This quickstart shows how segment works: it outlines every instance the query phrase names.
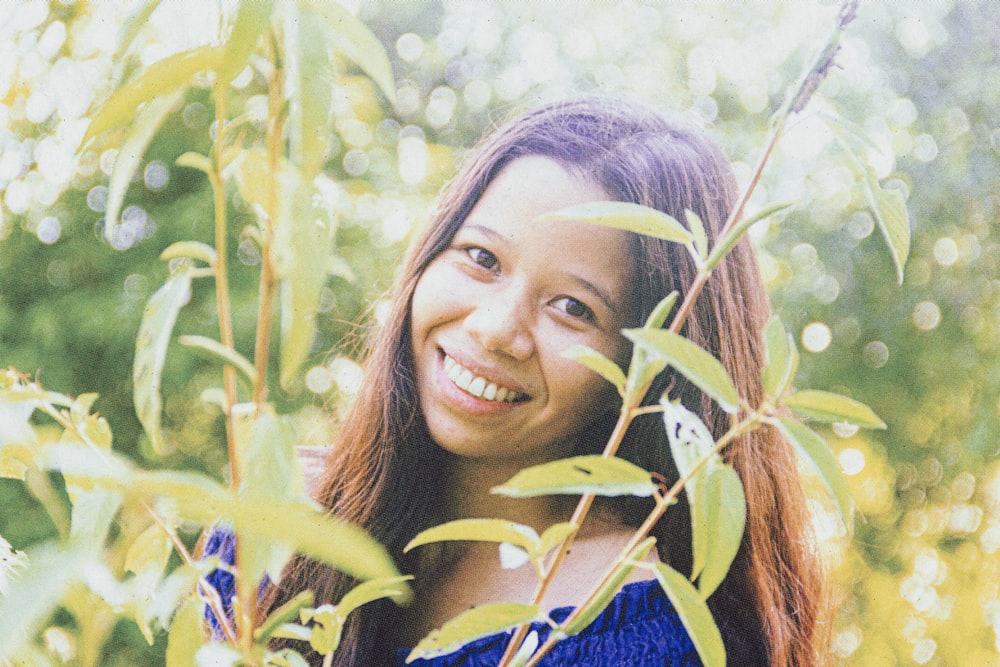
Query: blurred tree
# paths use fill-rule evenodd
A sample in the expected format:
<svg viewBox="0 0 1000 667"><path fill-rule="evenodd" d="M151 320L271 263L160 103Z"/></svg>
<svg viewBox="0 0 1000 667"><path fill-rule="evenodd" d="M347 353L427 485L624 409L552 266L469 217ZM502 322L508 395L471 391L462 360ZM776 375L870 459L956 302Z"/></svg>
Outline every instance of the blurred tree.
<svg viewBox="0 0 1000 667"><path fill-rule="evenodd" d="M862 514L853 541L842 535L828 508L816 502L816 523L837 579L833 654L843 665L1000 664L1000 467L996 465L1000 382L1000 248L996 223L1000 200L1000 4L986 1L867 3L845 38L839 65L812 105L815 113L788 134L766 176L761 197L801 201L784 219L753 230L776 307L803 347L802 386L848 392L874 407L890 426L875 436L832 428L827 435L854 487ZM303 436L323 443L330 429L320 407L348 401L358 370L349 360L363 327L379 318L379 298L411 229L423 219L435 193L464 149L498 119L543 100L580 92L634 95L710 128L746 179L773 109L836 11L829 3L495 3L381 2L353 3L392 53L398 104L390 109L367 79L348 76L332 82L340 119L328 146L323 197L340 220L337 245L346 263L327 285L305 385L274 399L299 412ZM205 150L213 128L208 87L191 90L153 141L127 194L121 220L129 233L109 243L101 233L114 147L74 154L91 106L134 67L211 39L212 25L191 25L186 0L162 4L144 23L129 27L128 14L143 4L19 1L0 8L0 365L38 372L47 387L71 394L99 391L98 410L110 420L118 449L149 464L190 467L220 474L225 460L220 417L195 399L218 382L215 367L186 352L170 355L164 377L165 419L174 454L153 458L131 407L131 354L143 302L166 275L157 254L177 239L211 238L211 195L202 177L175 162L186 150ZM861 160L906 195L913 225L912 251L903 286L892 284L893 269L867 207L860 174L822 118L825 112L851 120L873 139ZM256 292L250 267L259 260L241 229L253 220L247 204L234 192L229 202L237 348L249 349ZM20 485L0 479L0 533L19 549L55 530ZM215 321L214 300L198 289L176 328L183 334ZM236 104L252 118L261 108L261 81L236 79ZM138 29L137 47L127 54L111 53L118 30ZM121 659L145 650L137 634L123 630Z"/></svg>

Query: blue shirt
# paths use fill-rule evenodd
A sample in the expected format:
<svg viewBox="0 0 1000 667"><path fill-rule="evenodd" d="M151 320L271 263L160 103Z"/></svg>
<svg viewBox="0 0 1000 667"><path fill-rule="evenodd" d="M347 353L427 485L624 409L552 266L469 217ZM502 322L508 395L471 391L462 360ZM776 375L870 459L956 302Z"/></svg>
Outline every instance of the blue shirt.
<svg viewBox="0 0 1000 667"><path fill-rule="evenodd" d="M589 667L694 667L702 665L695 648L674 608L656 580L648 580L625 585L613 598L608 607L582 633L560 641L539 664L545 667L585 665ZM448 655L409 663L414 667L495 667L504 652L511 633L502 633L477 640ZM228 530L216 528L209 534L204 547L204 555L213 555L230 564L234 562L235 540ZM206 582L218 591L229 616L234 595L233 576L218 568L206 577ZM552 631L549 623L533 623L529 631L536 633L540 646ZM204 615L216 637L222 635L218 621L206 604ZM550 617L555 623L563 622L572 611L572 607L562 607L551 611ZM410 650L402 648L396 652L396 666L403 667Z"/></svg>

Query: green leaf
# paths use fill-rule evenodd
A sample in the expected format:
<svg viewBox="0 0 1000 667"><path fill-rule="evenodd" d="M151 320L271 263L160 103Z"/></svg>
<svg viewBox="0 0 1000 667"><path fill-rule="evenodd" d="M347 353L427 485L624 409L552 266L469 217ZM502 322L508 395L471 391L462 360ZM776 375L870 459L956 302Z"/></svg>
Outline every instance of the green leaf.
<svg viewBox="0 0 1000 667"><path fill-rule="evenodd" d="M654 569L655 575L686 628L705 667L724 667L726 663L726 652L721 635L705 602L687 578L664 563L657 563Z"/></svg>
<svg viewBox="0 0 1000 667"><path fill-rule="evenodd" d="M170 260L178 258L190 258L200 260L214 267L217 260L217 253L213 247L204 243L193 241L180 241L172 244L163 251L160 256L160 260Z"/></svg>
<svg viewBox="0 0 1000 667"><path fill-rule="evenodd" d="M546 529L542 534L540 540L540 555L543 557L548 554L551 550L562 544L576 529L572 523L568 522L563 522L553 525Z"/></svg>
<svg viewBox="0 0 1000 667"><path fill-rule="evenodd" d="M333 225L322 208L314 204L314 188L303 180L301 172L289 163L285 162L280 165L277 177L279 186L279 206L275 223L274 254L280 289L281 312L280 323L280 384L286 388L292 387L299 369L308 356L315 332L315 317L320 306L322 290L327 281L327 271L333 243ZM255 152L246 152L241 161L238 177L249 183L267 178L267 168L252 164Z"/></svg>
<svg viewBox="0 0 1000 667"><path fill-rule="evenodd" d="M854 163L863 173L863 184L866 196L880 230L886 242L896 269L898 284L902 284L904 277L904 268L909 255L911 236L909 216L902 193L897 190L882 187L873 168L863 162L855 148L858 144L879 151L864 130L846 119L828 114L821 114L822 119L829 125L836 135L840 144Z"/></svg>
<svg viewBox="0 0 1000 667"><path fill-rule="evenodd" d="M707 537L704 558L704 566L698 577L698 588L703 598L707 599L725 579L742 543L746 520L746 499L740 478L732 467L724 463L709 466L705 487L706 524L702 533Z"/></svg>
<svg viewBox="0 0 1000 667"><path fill-rule="evenodd" d="M897 282L901 285L904 279L904 268L909 254L911 238L910 222L904 198L899 190L882 188L874 171L870 167L865 169L865 192L881 232L886 242L897 273Z"/></svg>
<svg viewBox="0 0 1000 667"><path fill-rule="evenodd" d="M185 335L178 338L178 342L182 345L199 350L214 358L232 366L237 370L241 372L248 383L253 387L257 373L251 362L234 350L213 339L204 336L194 335Z"/></svg>
<svg viewBox="0 0 1000 667"><path fill-rule="evenodd" d="M159 6L161 0L143 0L129 15L123 23L119 32L117 53L116 51L113 62L119 62L128 51L132 43L141 30L146 24L154 10Z"/></svg>
<svg viewBox="0 0 1000 667"><path fill-rule="evenodd" d="M704 264L708 270L714 270L742 238L748 229L755 223L792 206L795 202L787 201L773 204L766 207L754 215L741 219L724 238L719 240Z"/></svg>
<svg viewBox="0 0 1000 667"><path fill-rule="evenodd" d="M701 260L705 260L708 255L708 239L703 222L699 216L694 212L690 210L685 210L685 216L691 231L694 249Z"/></svg>
<svg viewBox="0 0 1000 667"><path fill-rule="evenodd" d="M785 329L780 319L776 316L772 316L763 330L763 337L765 348L766 361L762 374L762 381L766 395L776 399L785 393L793 382L799 362L798 352L792 337Z"/></svg>
<svg viewBox="0 0 1000 667"><path fill-rule="evenodd" d="M851 398L834 393L816 390L801 390L786 397L784 402L795 414L822 422L847 422L863 428L883 429L887 428L885 423L866 405Z"/></svg>
<svg viewBox="0 0 1000 667"><path fill-rule="evenodd" d="M109 129L126 126L134 120L136 110L141 104L163 95L171 94L186 88L191 78L198 72L214 69L220 64L224 52L218 47L203 46L194 49L169 56L151 65L137 77L116 91L101 107L93 117L81 142L82 146Z"/></svg>
<svg viewBox="0 0 1000 667"><path fill-rule="evenodd" d="M421 532L404 547L404 552L426 544L443 541L481 541L502 543L507 542L518 546L529 552L536 550L539 545L539 538L534 529L516 522L499 519L461 519L435 526Z"/></svg>
<svg viewBox="0 0 1000 667"><path fill-rule="evenodd" d="M71 517L70 541L92 550L94 554L104 545L112 522L122 504L122 498L120 494L113 491L102 489L93 489L76 493L73 502Z"/></svg>
<svg viewBox="0 0 1000 667"><path fill-rule="evenodd" d="M632 394L639 392L645 393L645 389L648 385L666 366L666 362L661 356L649 353L643 346L635 345L633 349L632 356L628 370L628 377L626 387L626 394L630 399ZM662 327L673 308L679 293L675 290L662 299L648 316L643 328L649 330L657 330ZM643 397L637 396L634 403L640 402Z"/></svg>
<svg viewBox="0 0 1000 667"><path fill-rule="evenodd" d="M180 609L175 616L168 635L165 662L166 667L189 667L196 664L195 656L207 638L202 625L202 604L196 598L190 598Z"/></svg>
<svg viewBox="0 0 1000 667"><path fill-rule="evenodd" d="M818 474L831 494L840 512L845 526L851 531L854 505L850 490L841 472L840 467L824 439L806 426L792 418L778 418L773 422L794 447L796 451Z"/></svg>
<svg viewBox="0 0 1000 667"><path fill-rule="evenodd" d="M406 664L419 659L427 659L445 655L468 643L509 629L539 619L541 614L537 606L533 605L513 603L499 603L476 607L452 619L420 641L407 657Z"/></svg>
<svg viewBox="0 0 1000 667"><path fill-rule="evenodd" d="M388 54L380 41L365 24L355 17L340 4L323 0L300 0L300 5L307 11L321 20L329 35L331 45L348 56L352 60L377 84L391 103L395 104L395 84Z"/></svg>
<svg viewBox="0 0 1000 667"><path fill-rule="evenodd" d="M238 4L237 13L230 36L225 45L225 54L218 67L217 85L227 86L245 67L252 52L257 45L268 26L275 0L254 0L250 2L242 2Z"/></svg>
<svg viewBox="0 0 1000 667"><path fill-rule="evenodd" d="M309 642L312 649L321 655L327 655L336 651L340 644L345 619L333 605L326 604L314 609L306 609L301 611L300 615L303 623L311 622Z"/></svg>
<svg viewBox="0 0 1000 667"><path fill-rule="evenodd" d="M160 454L166 454L166 447L160 431L160 421L162 405L160 394L161 377L169 342L179 311L190 298L191 273L187 267L182 266L149 299L144 310L137 337L133 370L134 400L137 415L148 436L155 451Z"/></svg>
<svg viewBox="0 0 1000 667"><path fill-rule="evenodd" d="M13 578L4 595L0 595L0 617L3 621L0 625L0 657L12 656L31 644L44 623L55 610L68 589L81 578L86 567L91 561L87 554L76 548L68 548L50 543L25 550L28 566Z"/></svg>
<svg viewBox="0 0 1000 667"><path fill-rule="evenodd" d="M150 142L165 119L185 94L183 89L150 100L136 115L128 127L128 133L119 150L113 166L109 181L105 214L105 236L109 241L113 239L112 235L120 223L119 219L126 192Z"/></svg>
<svg viewBox="0 0 1000 667"><path fill-rule="evenodd" d="M648 351L665 359L668 364L683 374L705 393L715 400L725 412L735 413L739 404L739 397L731 379L721 363L707 351L683 337L667 330L627 329L623 331L625 336Z"/></svg>
<svg viewBox="0 0 1000 667"><path fill-rule="evenodd" d="M612 361L600 353L584 345L574 345L562 352L562 356L579 362L605 379L615 387L620 395L624 395L626 380L624 372Z"/></svg>
<svg viewBox="0 0 1000 667"><path fill-rule="evenodd" d="M715 440L702 420L678 401L670 401L665 394L660 401L663 411L663 419L673 460L680 476L689 478L684 488L688 502L691 520L692 544L692 579L699 576L707 561L713 532L717 527L712 523L709 493L709 467L713 464L718 465L719 456L715 451Z"/></svg>
<svg viewBox="0 0 1000 667"><path fill-rule="evenodd" d="M626 559L618 563L614 571L585 605L574 614L570 623L560 629L567 637L576 635L585 630L610 603L635 568L635 563L643 561L654 545L656 540L652 537L648 537L635 547L629 554Z"/></svg>
<svg viewBox="0 0 1000 667"><path fill-rule="evenodd" d="M240 487L238 491L240 502L252 498L257 501L279 503L306 498L303 477L295 447L297 440L294 429L287 419L264 413L256 416L246 437L237 438ZM284 566L294 553L294 545L284 540L276 540L268 537L238 533L237 556L242 575L255 582L266 572L273 581L279 581ZM235 429L241 437L243 430Z"/></svg>
<svg viewBox="0 0 1000 667"><path fill-rule="evenodd" d="M144 573L149 573L158 577L164 572L172 551L172 545L164 529L158 524L154 523L142 532L135 540L126 552L125 565L125 570L137 574Z"/></svg>
<svg viewBox="0 0 1000 667"><path fill-rule="evenodd" d="M211 163L208 157L200 153L188 151L176 158L175 165L179 166L197 169L206 174L211 174Z"/></svg>
<svg viewBox="0 0 1000 667"><path fill-rule="evenodd" d="M273 653L269 653L265 654L265 665L269 667L310 667L308 662L295 650L289 648L285 648Z"/></svg>
<svg viewBox="0 0 1000 667"><path fill-rule="evenodd" d="M398 601L406 600L409 595L409 587L406 582L412 580L412 575L375 579L361 583L346 594L337 605L338 612L345 617L359 607L370 602L384 598L388 598Z"/></svg>
<svg viewBox="0 0 1000 667"><path fill-rule="evenodd" d="M303 20L294 22L286 32L289 39L295 43L286 50L295 57L290 60L291 78L295 83L296 92L292 99L289 117L290 153L292 161L301 169L305 181L311 182L321 169L329 142L329 120L333 90L331 69L324 38L323 25L317 21Z"/></svg>
<svg viewBox="0 0 1000 667"><path fill-rule="evenodd" d="M259 627L254 630L254 641L267 641L283 625L298 617L302 609L313 604L315 594L310 590L304 590L272 612Z"/></svg>
<svg viewBox="0 0 1000 667"><path fill-rule="evenodd" d="M539 217L538 221L555 220L566 220L579 221L619 229L683 244L691 244L693 236L675 218L655 209L641 205L624 202L598 201L568 207Z"/></svg>
<svg viewBox="0 0 1000 667"><path fill-rule="evenodd" d="M644 497L652 495L657 490L650 473L623 459L615 457L606 458L599 455L585 455L558 460L524 469L502 485L493 488L491 492L502 495L521 498L557 494L591 494L601 496L611 496L630 495Z"/></svg>

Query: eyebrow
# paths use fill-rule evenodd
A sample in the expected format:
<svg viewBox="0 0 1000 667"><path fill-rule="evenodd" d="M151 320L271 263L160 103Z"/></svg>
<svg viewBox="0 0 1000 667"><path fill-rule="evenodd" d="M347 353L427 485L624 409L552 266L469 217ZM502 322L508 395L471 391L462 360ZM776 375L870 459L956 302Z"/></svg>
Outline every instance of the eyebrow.
<svg viewBox="0 0 1000 667"><path fill-rule="evenodd" d="M571 273L567 273L566 276L580 287L601 301L611 312L615 316L620 318L622 315L619 308L615 304L613 297L605 290L596 284L578 275ZM509 243L509 239L492 228L474 223L468 224L463 223L462 227L469 230L473 230L483 234L494 240L505 244Z"/></svg>

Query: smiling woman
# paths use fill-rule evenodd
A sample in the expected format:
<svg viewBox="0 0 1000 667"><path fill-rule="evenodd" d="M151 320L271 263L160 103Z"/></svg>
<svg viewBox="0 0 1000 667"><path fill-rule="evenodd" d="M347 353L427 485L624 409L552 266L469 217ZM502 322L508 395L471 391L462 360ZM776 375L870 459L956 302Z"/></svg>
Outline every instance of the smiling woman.
<svg viewBox="0 0 1000 667"><path fill-rule="evenodd" d="M537 582L529 568L498 569L495 547L483 543L403 551L415 535L446 520L488 517L512 520L538 532L570 518L574 499L557 495L514 500L489 492L524 467L569 456L600 453L611 434L621 402L611 385L563 353L572 346L587 346L624 368L631 350L620 330L641 325L665 296L689 291L698 270L686 248L676 243L573 220L538 217L569 206L603 200L642 204L683 220L689 210L703 222L710 243L717 238L735 198L734 180L725 156L698 131L671 123L647 108L619 100L585 98L551 104L518 117L484 140L445 190L434 217L412 247L393 295L391 314L372 342L364 381L315 492L316 499L340 517L359 524L385 545L404 571L415 575L415 602L405 610L383 601L366 605L349 616L340 648L327 663L316 653L309 657L316 665L389 665L401 663L421 637L462 611L494 601L530 602ZM747 529L729 574L708 600L731 665L814 665L820 578L806 529L805 509L792 451L773 429L762 428L735 437L723 454L741 478L747 498ZM636 568L607 608L583 631L562 641L541 662L545 665L688 665L700 662L692 640L649 568ZM681 332L720 361L749 405L761 402L762 330L769 311L751 247L744 239L714 273ZM558 623L580 602L651 510L652 498L606 498L591 511L538 607ZM297 558L278 583L264 589L260 612L267 613L307 588L315 593L317 604L338 601L352 585L350 578L310 559ZM638 419L626 433L618 454L672 484L678 477L661 419ZM717 439L728 429L732 419L685 377L667 370L655 380L646 400L652 405L664 394L698 414ZM680 507L666 514L651 531L657 546L645 558L688 574L692 570L690 516ZM498 664L511 636L499 633L415 663L425 665ZM538 622L529 637L544 640L551 630L550 622Z"/></svg>

